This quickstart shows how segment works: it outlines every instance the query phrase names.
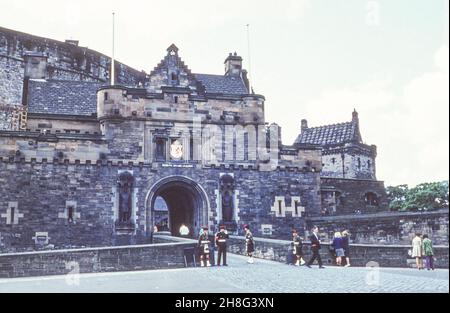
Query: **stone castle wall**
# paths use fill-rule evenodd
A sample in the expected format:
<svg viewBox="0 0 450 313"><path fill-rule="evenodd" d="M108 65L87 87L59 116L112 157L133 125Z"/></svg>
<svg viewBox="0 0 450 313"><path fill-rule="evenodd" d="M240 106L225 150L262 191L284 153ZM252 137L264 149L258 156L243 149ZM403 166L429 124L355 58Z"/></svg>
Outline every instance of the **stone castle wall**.
<svg viewBox="0 0 450 313"><path fill-rule="evenodd" d="M408 245L375 245L351 244L350 249L351 265L361 267L371 266L390 267L413 267L416 261L410 257L408 253L412 246ZM254 257L264 259L286 263L287 261L287 255L292 252L290 247L291 241L283 240L275 240L264 238L255 238L255 250ZM435 246L434 249L436 261L435 264L436 268L449 268L449 246ZM245 237L230 236L228 251L238 254L246 255L245 248ZM320 252L324 266L336 264L334 258L329 251L330 243L323 243ZM305 241L303 251L305 260L308 261L311 256L310 242Z"/></svg>
<svg viewBox="0 0 450 313"><path fill-rule="evenodd" d="M22 103L23 81L24 69L24 65L22 60L17 58L12 57L8 57L2 56L0 51L0 105L17 105Z"/></svg>
<svg viewBox="0 0 450 313"><path fill-rule="evenodd" d="M194 249L196 246L196 241L190 240L184 240L172 237L158 236L155 244L135 246L117 247L91 248L67 250L30 252L5 254L0 254L0 277L6 278L57 275L66 275L82 273L93 273L160 269L175 268L180 268L185 266L184 254L184 249Z"/></svg>
<svg viewBox="0 0 450 313"><path fill-rule="evenodd" d="M362 214L370 214L382 211L387 211L389 206L383 181L350 179L332 178L321 177L321 186L325 191L322 192L323 196L323 207L335 207L335 212L333 213L333 210L329 210L329 214L333 214L340 215L351 214L358 212ZM371 203L366 201L366 196L369 192L376 196L376 203ZM330 196L334 191L335 197Z"/></svg>
<svg viewBox="0 0 450 313"><path fill-rule="evenodd" d="M322 173L323 177L339 178L360 179L375 179L375 161L374 157L361 154L357 154L353 155L349 154L344 154L344 159L341 154L323 154L322 161L324 165Z"/></svg>
<svg viewBox="0 0 450 313"><path fill-rule="evenodd" d="M108 82L110 73L111 59L107 56L87 48L64 42L40 37L18 32L0 27L0 100L9 104L16 104L22 102L22 88L24 79L25 67L24 55L28 52L39 52L48 55L47 70L46 79L60 80L83 81ZM119 62L116 62L117 83L132 86L136 86L145 83L146 77L145 73L135 70Z"/></svg>
<svg viewBox="0 0 450 313"><path fill-rule="evenodd" d="M19 160L4 160L0 162L0 225L2 251L27 250L38 248L37 241L44 241L44 245L52 245L56 248L98 246L144 243L148 240L148 230L152 227L148 223L149 206L147 195L154 184L164 178L172 176L186 177L202 186L210 204L208 215L208 223L212 229L217 228L218 224L217 201L218 183L221 173L233 173L238 195L238 204L239 228L246 222L256 229L256 233L262 234L269 227L273 233L289 233L289 225L303 229L303 219L299 217L289 217L293 212L288 213L290 203L283 201L282 214L288 217L278 216L278 208L274 205L276 197L280 197L284 200L288 188L293 197L297 197L308 214L315 215L320 211L320 197L318 191L319 173L284 170L264 172L249 168L238 169L221 167L199 168L200 164L185 168L144 165L113 164L105 161L98 164L82 164L78 161L74 162L55 161L26 163ZM115 231L115 222L117 218L117 180L122 171L130 171L135 178L134 193L134 210L132 219L136 226L135 232L124 241ZM68 206L74 207L73 222L68 221ZM289 186L290 182L298 180L302 183L295 186ZM290 219L292 225L285 224Z"/></svg>
<svg viewBox="0 0 450 313"><path fill-rule="evenodd" d="M388 212L375 214L335 216L331 217L309 218L306 220L308 230L315 225L319 227L322 237L326 240L330 240L333 236L334 232L348 229L351 233L351 238L354 243L369 244L399 244L410 245L415 233L428 234L435 244L444 245L448 245L449 227L449 210L443 210L419 213L411 212Z"/></svg>

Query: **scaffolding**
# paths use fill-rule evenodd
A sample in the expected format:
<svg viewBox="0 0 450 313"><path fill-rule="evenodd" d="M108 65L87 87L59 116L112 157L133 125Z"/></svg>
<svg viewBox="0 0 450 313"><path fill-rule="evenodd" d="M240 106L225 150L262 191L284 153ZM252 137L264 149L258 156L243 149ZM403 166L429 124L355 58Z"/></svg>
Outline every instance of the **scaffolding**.
<svg viewBox="0 0 450 313"><path fill-rule="evenodd" d="M26 131L27 127L27 107L22 105L12 105L0 103L0 130L21 131Z"/></svg>

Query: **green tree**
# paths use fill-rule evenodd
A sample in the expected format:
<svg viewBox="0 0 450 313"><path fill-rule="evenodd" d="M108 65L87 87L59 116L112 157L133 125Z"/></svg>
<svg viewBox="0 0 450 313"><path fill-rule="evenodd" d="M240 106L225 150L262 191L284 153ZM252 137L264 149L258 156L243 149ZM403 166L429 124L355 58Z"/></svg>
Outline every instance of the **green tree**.
<svg viewBox="0 0 450 313"><path fill-rule="evenodd" d="M443 181L441 182L426 183L420 184L413 188L408 188L408 185L392 186L386 188L389 202L389 206L391 210L405 211L434 210L449 207L449 181Z"/></svg>
<svg viewBox="0 0 450 313"><path fill-rule="evenodd" d="M402 210L404 202L405 202L408 191L409 190L408 185L404 184L405 185L393 186L389 186L386 188L387 196L389 202L389 206L390 210L397 211Z"/></svg>

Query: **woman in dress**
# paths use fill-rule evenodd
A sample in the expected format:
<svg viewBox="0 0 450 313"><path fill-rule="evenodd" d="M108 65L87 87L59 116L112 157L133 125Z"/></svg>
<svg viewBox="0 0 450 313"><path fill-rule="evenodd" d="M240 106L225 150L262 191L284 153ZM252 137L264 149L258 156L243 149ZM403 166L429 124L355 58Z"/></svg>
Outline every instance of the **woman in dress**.
<svg viewBox="0 0 450 313"><path fill-rule="evenodd" d="M422 270L423 268L422 255L423 257L422 246L422 241L421 234L417 232L413 240L412 241L412 254L411 256L416 259L416 265L419 270Z"/></svg>

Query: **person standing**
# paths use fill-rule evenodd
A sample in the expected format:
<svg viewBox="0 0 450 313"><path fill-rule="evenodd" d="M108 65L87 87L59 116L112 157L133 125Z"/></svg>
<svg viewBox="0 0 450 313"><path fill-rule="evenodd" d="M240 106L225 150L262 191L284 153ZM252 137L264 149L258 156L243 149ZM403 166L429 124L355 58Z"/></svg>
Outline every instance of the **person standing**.
<svg viewBox="0 0 450 313"><path fill-rule="evenodd" d="M186 237L189 235L189 231L190 232L188 227L184 224L182 224L179 230L180 236L182 237Z"/></svg>
<svg viewBox="0 0 450 313"><path fill-rule="evenodd" d="M317 258L320 270L324 268L320 254L321 244L320 238L318 233L319 229L316 225L312 230L312 234L309 238L311 242L311 246L312 256L307 265L307 267L311 268L311 266Z"/></svg>
<svg viewBox="0 0 450 313"><path fill-rule="evenodd" d="M304 265L305 262L302 257L303 256L302 249L303 248L303 244L302 240L297 231L298 230L293 229L292 233L293 237L293 245L294 249L293 250L295 265L296 266Z"/></svg>
<svg viewBox="0 0 450 313"><path fill-rule="evenodd" d="M422 240L421 235L420 233L416 233L414 238L412 241L412 257L416 259L416 265L419 270L422 270L423 268L422 255L423 257L422 248Z"/></svg>
<svg viewBox="0 0 450 313"><path fill-rule="evenodd" d="M434 270L434 256L433 245L431 239L430 240L427 234L423 235L423 256L424 254L426 260L426 264L427 270L431 270L430 269Z"/></svg>
<svg viewBox="0 0 450 313"><path fill-rule="evenodd" d="M217 248L218 248L218 253L217 266L220 266L221 260L223 256L223 266L228 266L227 263L227 239L229 239L229 236L225 226L221 225L220 228L219 232L215 236Z"/></svg>
<svg viewBox="0 0 450 313"><path fill-rule="evenodd" d="M350 234L348 230L344 230L342 233L343 237L341 238L343 239L344 253L346 261L346 263L345 267L349 267L351 266L350 261L350 237L349 239Z"/></svg>
<svg viewBox="0 0 450 313"><path fill-rule="evenodd" d="M251 264L255 263L254 262L253 258L254 246L254 241L252 233L251 233L249 225L245 224L247 225L244 225L245 236L246 244L246 253L249 258L247 262Z"/></svg>
<svg viewBox="0 0 450 313"><path fill-rule="evenodd" d="M345 255L344 250L344 242L342 236L340 232L335 232L333 240L332 245L335 250L336 256L336 262L337 266L341 266L342 264L342 257L346 256Z"/></svg>
<svg viewBox="0 0 450 313"><path fill-rule="evenodd" d="M198 245L200 257L200 263L201 267L205 266L209 267L211 266L209 258L210 251L209 246L210 243L208 235L208 227L204 227L203 226L201 235L199 237L198 241Z"/></svg>

